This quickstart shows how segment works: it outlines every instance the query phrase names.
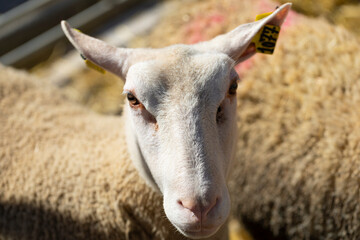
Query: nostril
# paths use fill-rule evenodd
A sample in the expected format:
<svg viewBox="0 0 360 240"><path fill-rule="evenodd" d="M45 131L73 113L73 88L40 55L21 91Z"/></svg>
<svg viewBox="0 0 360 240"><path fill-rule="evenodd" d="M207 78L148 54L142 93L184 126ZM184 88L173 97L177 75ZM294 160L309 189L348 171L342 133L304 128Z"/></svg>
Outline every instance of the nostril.
<svg viewBox="0 0 360 240"><path fill-rule="evenodd" d="M206 217L219 203L221 198L217 197L212 200L207 202L207 204L204 204L200 201L195 200L191 199L187 199L177 200L177 202L181 207L189 210L199 219L203 218L201 217Z"/></svg>
<svg viewBox="0 0 360 240"><path fill-rule="evenodd" d="M198 202L196 200L188 199L184 199L182 200L178 200L178 204L179 204L183 207L192 211L194 211L198 209L199 207Z"/></svg>
<svg viewBox="0 0 360 240"><path fill-rule="evenodd" d="M193 215L194 216L196 216L199 220L201 217L202 210L200 205L198 202L198 201L190 199L185 199L181 200L178 200L177 203L182 207L191 211Z"/></svg>

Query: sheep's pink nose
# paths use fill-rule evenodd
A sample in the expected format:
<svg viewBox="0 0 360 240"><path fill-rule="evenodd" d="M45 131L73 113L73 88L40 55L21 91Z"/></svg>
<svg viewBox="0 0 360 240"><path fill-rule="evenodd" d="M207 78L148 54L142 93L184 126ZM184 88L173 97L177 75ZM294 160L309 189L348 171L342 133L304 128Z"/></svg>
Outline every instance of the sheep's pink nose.
<svg viewBox="0 0 360 240"><path fill-rule="evenodd" d="M183 207L190 210L198 219L200 221L204 221L206 217L211 210L215 208L215 207L218 203L219 199L218 197L215 197L209 201L203 201L207 204L202 203L204 202L200 200L194 199L183 199L178 201L179 204Z"/></svg>

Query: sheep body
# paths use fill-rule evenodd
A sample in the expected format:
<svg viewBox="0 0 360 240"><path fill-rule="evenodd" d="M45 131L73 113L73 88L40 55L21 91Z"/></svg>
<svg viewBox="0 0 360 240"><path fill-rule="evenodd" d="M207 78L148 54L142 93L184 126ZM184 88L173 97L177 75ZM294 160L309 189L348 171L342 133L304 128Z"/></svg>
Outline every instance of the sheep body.
<svg viewBox="0 0 360 240"><path fill-rule="evenodd" d="M184 239L167 220L163 211L161 196L148 187L138 175L128 156L124 133L124 121L122 117L102 116L91 112L66 100L55 88L39 83L28 75L9 68L0 67L1 76L0 81L0 189L0 239ZM226 226L213 239L218 239L226 233Z"/></svg>
<svg viewBox="0 0 360 240"><path fill-rule="evenodd" d="M254 66L245 72L239 94L238 119L239 133L237 159L230 191L233 195L234 211L243 218L250 228L255 229L254 234L256 238L261 229L277 238L302 239L360 239L360 133L359 129L360 117L359 107L360 103L360 40L353 35L340 27L332 26L322 20L305 18L298 15L297 23L286 30L282 35L274 55L269 58L259 58L254 62Z"/></svg>

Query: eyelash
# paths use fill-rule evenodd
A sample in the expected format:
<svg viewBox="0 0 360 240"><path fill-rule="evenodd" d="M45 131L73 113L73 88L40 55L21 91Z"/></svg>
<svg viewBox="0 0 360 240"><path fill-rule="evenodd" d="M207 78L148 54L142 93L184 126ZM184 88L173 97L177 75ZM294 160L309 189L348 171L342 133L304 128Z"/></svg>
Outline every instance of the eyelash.
<svg viewBox="0 0 360 240"><path fill-rule="evenodd" d="M223 113L223 107L221 106L219 106L217 110L216 117L216 122L219 124L223 118L224 114Z"/></svg>
<svg viewBox="0 0 360 240"><path fill-rule="evenodd" d="M223 106L220 105L217 110L216 117L216 121L218 124L224 121L224 111ZM229 88L228 93L231 97L232 96L236 95L236 91L238 87L238 84L236 79L235 81L233 81Z"/></svg>
<svg viewBox="0 0 360 240"><path fill-rule="evenodd" d="M238 87L238 85L237 81L234 81L230 86L228 93L231 95L235 95Z"/></svg>
<svg viewBox="0 0 360 240"><path fill-rule="evenodd" d="M136 97L131 93L127 93L127 98L129 102L130 106L134 107L140 105L140 103Z"/></svg>

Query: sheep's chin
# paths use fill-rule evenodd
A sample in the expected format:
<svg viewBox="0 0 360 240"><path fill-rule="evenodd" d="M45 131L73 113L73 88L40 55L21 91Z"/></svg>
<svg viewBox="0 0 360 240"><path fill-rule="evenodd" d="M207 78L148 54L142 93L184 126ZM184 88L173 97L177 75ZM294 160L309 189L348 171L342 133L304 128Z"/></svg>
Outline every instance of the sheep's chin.
<svg viewBox="0 0 360 240"><path fill-rule="evenodd" d="M189 229L184 230L176 226L176 224L173 224L181 234L182 234L186 237L193 239L200 239L207 238L213 235L218 231L221 226L216 227L211 229L201 229L193 231Z"/></svg>

